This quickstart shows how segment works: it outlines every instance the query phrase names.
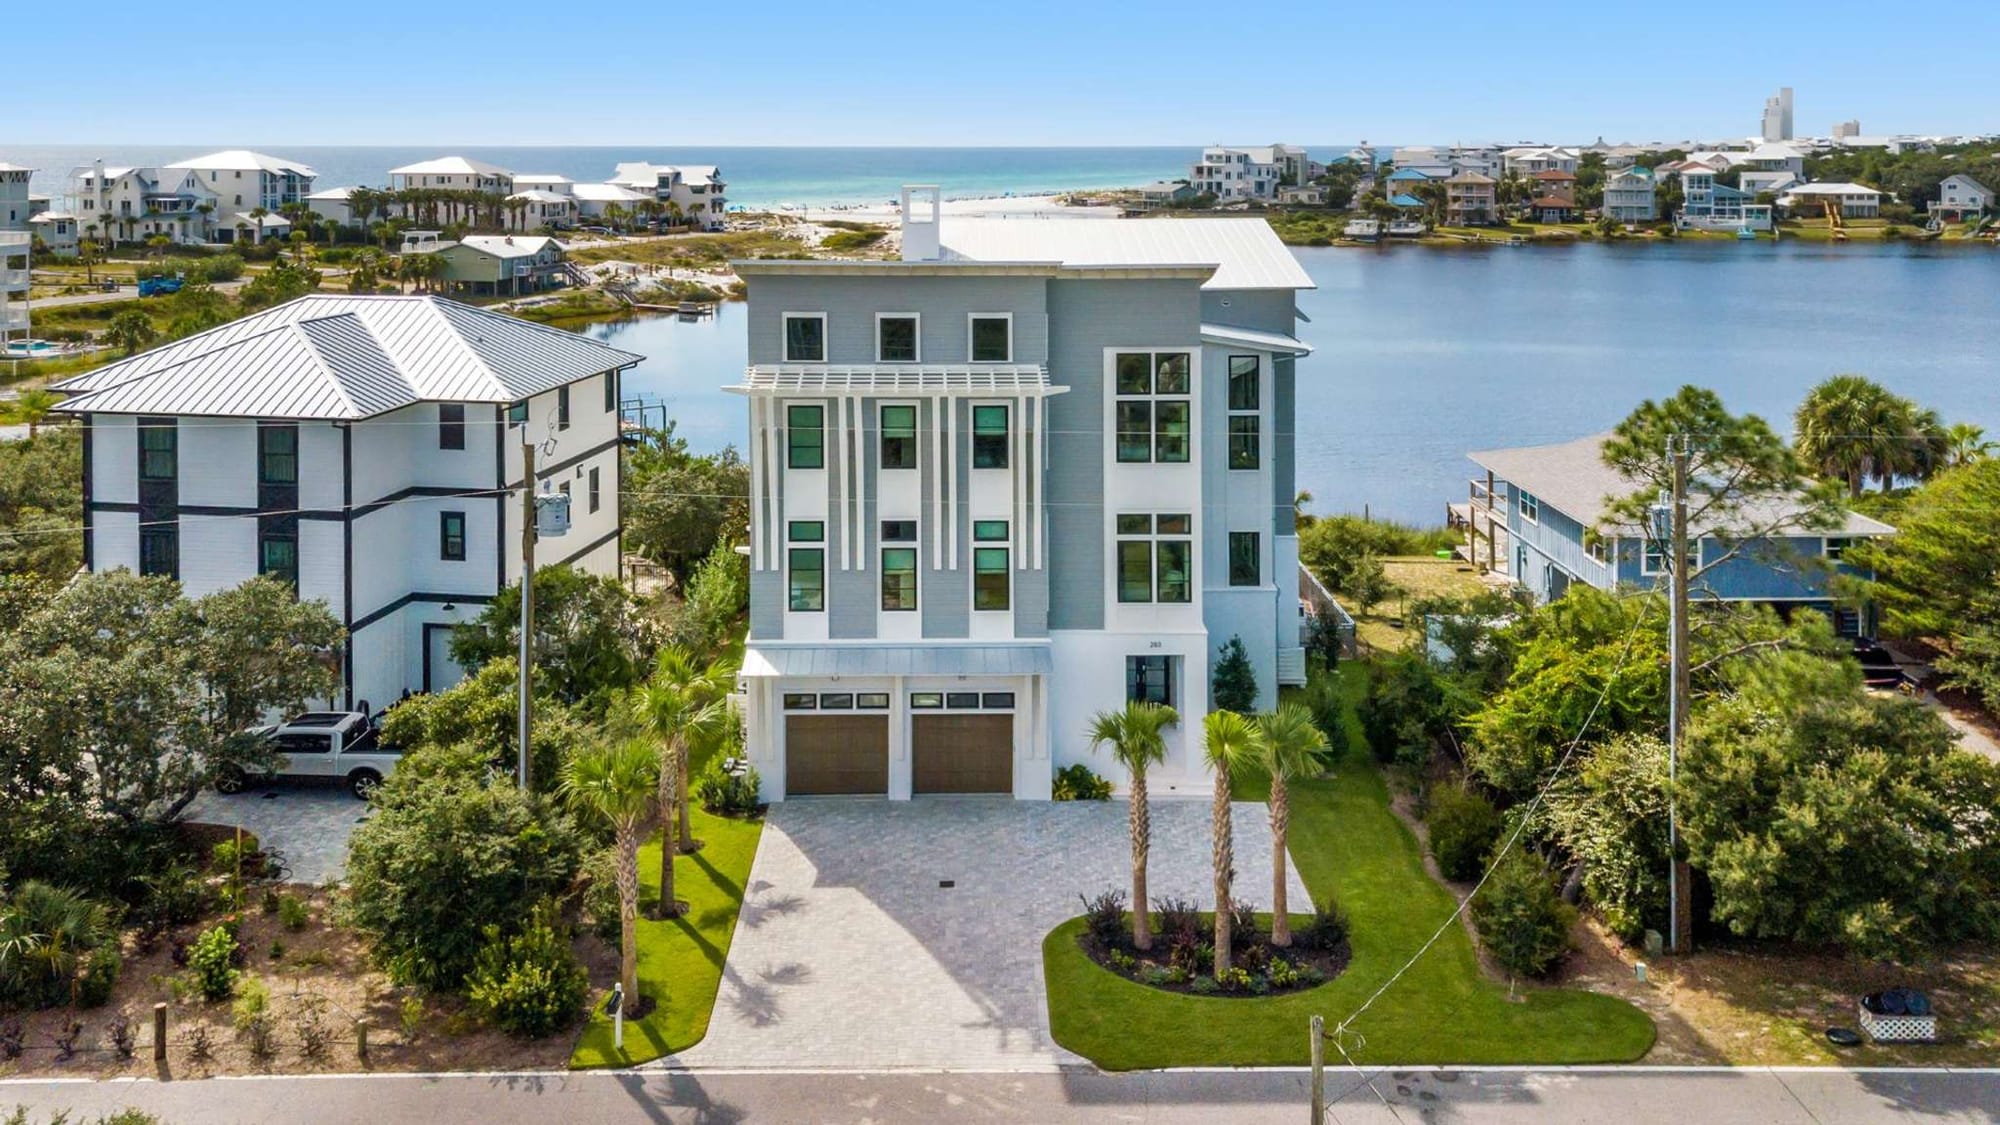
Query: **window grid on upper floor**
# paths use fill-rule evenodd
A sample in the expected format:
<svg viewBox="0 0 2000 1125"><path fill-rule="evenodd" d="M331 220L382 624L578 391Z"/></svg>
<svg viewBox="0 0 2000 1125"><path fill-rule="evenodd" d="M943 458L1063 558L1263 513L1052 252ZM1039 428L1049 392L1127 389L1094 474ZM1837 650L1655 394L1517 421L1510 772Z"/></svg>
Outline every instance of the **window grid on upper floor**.
<svg viewBox="0 0 2000 1125"><path fill-rule="evenodd" d="M1229 470L1257 470L1261 464L1261 423L1260 402L1261 364L1259 355L1231 355L1228 359L1227 394L1227 462Z"/></svg>
<svg viewBox="0 0 2000 1125"><path fill-rule="evenodd" d="M1186 604L1192 601L1192 559L1191 516L1183 514L1120 513L1115 519L1117 600L1124 604Z"/></svg>
<svg viewBox="0 0 2000 1125"><path fill-rule="evenodd" d="M1116 461L1123 463L1187 463L1191 449L1191 358L1188 352L1119 352L1114 359L1116 434Z"/></svg>

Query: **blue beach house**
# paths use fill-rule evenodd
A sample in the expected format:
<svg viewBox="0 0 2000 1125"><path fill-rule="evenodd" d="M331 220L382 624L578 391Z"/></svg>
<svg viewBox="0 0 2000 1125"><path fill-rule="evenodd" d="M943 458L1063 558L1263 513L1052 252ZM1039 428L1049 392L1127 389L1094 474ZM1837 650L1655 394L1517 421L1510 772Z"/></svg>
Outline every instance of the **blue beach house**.
<svg viewBox="0 0 2000 1125"><path fill-rule="evenodd" d="M1609 435L1601 434L1561 444L1482 451L1468 455L1485 473L1471 481L1467 503L1450 506L1451 525L1467 533L1466 554L1490 572L1505 574L1540 603L1560 598L1573 583L1608 589L1661 585L1668 579L1663 548L1644 528L1607 523L1612 502L1645 487L1605 464L1600 449ZM1695 598L1769 604L1785 615L1804 607L1828 614L1841 636L1862 636L1873 631L1859 608L1840 603L1828 584L1835 572L1861 574L1842 558L1854 541L1894 534L1894 528L1859 513L1846 512L1841 526L1826 530L1803 526L1804 504L1791 513L1782 507L1758 518L1759 527L1790 527L1787 532L1739 544L1726 541L1721 528L1692 527L1698 553Z"/></svg>

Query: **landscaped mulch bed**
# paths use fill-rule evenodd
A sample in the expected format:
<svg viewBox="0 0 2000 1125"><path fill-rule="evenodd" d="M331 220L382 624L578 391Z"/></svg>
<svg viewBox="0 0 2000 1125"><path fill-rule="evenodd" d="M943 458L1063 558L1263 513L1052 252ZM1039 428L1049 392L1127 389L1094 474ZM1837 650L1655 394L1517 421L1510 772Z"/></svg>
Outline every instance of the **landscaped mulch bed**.
<svg viewBox="0 0 2000 1125"><path fill-rule="evenodd" d="M1257 914L1255 927L1235 926L1230 943L1233 973L1227 982L1218 982L1213 972L1214 915L1205 912L1194 929L1169 920L1153 936L1153 949L1142 954L1132 943L1129 921L1108 944L1088 927L1079 933L1078 945L1093 963L1124 978L1161 991L1192 995L1240 997L1280 995L1312 989L1342 974L1351 959L1351 946L1343 933L1329 947L1309 939L1311 916L1293 915L1292 945L1281 948L1269 943L1269 914Z"/></svg>

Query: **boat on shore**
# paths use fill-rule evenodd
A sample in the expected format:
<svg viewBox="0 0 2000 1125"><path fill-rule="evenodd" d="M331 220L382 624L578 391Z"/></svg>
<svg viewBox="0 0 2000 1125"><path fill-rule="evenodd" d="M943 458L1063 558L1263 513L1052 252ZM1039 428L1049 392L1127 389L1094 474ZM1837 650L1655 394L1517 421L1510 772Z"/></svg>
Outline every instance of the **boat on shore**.
<svg viewBox="0 0 2000 1125"><path fill-rule="evenodd" d="M1382 224L1378 220L1365 218L1356 218L1348 221L1343 227L1342 236L1347 239L1365 242L1376 242L1381 235Z"/></svg>
<svg viewBox="0 0 2000 1125"><path fill-rule="evenodd" d="M1421 237L1427 233L1427 227L1422 221L1416 220L1399 219L1393 221L1388 225L1387 232L1390 237Z"/></svg>

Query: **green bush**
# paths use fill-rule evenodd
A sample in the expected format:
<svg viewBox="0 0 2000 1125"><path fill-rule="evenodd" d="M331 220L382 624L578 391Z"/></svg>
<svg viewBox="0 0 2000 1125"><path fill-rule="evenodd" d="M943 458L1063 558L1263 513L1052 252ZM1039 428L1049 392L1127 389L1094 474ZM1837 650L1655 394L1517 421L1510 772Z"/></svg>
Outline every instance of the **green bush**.
<svg viewBox="0 0 2000 1125"><path fill-rule="evenodd" d="M270 997L268 987L260 980L254 977L248 977L239 982L238 992L231 1007L232 1023L238 1031L247 1031L254 1022L268 1014Z"/></svg>
<svg viewBox="0 0 2000 1125"><path fill-rule="evenodd" d="M470 970L484 940L468 920L517 919L522 903L540 901L570 888L582 861L584 841L567 818L541 798L523 794L504 778L494 783L455 772L425 779L400 769L378 790L373 813L357 830L350 843L345 919L373 942L373 954L396 983L455 990Z"/></svg>
<svg viewBox="0 0 2000 1125"><path fill-rule="evenodd" d="M1312 919L1294 934L1295 943L1303 948L1328 952L1336 950L1349 939L1351 932L1351 921L1335 899L1329 897L1318 905Z"/></svg>
<svg viewBox="0 0 2000 1125"><path fill-rule="evenodd" d="M120 951L115 942L108 941L90 952L85 959L76 984L76 1005L80 1008L100 1008L109 1001L119 975L122 960Z"/></svg>
<svg viewBox="0 0 2000 1125"><path fill-rule="evenodd" d="M741 775L731 774L720 758L712 761L693 782L694 795L708 811L719 815L742 816L754 815L759 807L760 778L755 769L746 766Z"/></svg>
<svg viewBox="0 0 2000 1125"><path fill-rule="evenodd" d="M1350 515L1317 517L1299 527L1300 559L1336 593L1355 593L1351 588L1368 568L1364 560L1398 556L1429 555L1438 550L1456 547L1457 537L1444 528L1424 528Z"/></svg>
<svg viewBox="0 0 2000 1125"><path fill-rule="evenodd" d="M202 932L189 948L187 962L189 972L196 990L205 1001L213 1002L228 998L234 991L238 976L235 964L238 953L237 938L227 925L219 925Z"/></svg>
<svg viewBox="0 0 2000 1125"><path fill-rule="evenodd" d="M1517 849L1504 856L1473 900L1471 910L1482 944L1506 970L1513 974L1534 977L1549 972L1569 950L1569 932L1576 919L1576 911L1561 899L1550 875L1538 858Z"/></svg>
<svg viewBox="0 0 2000 1125"><path fill-rule="evenodd" d="M489 925L482 930L484 941L467 981L468 994L485 1019L511 1034L534 1039L557 1032L573 1021L586 1002L589 989L588 975L576 959L559 924L559 911L553 900L546 900L535 909L523 931L510 937L497 926Z"/></svg>
<svg viewBox="0 0 2000 1125"><path fill-rule="evenodd" d="M621 923L621 906L616 883L616 850L608 847L594 852L584 861L580 875L582 886L579 905L582 918L587 928L598 937L610 941L619 938Z"/></svg>
<svg viewBox="0 0 2000 1125"><path fill-rule="evenodd" d="M309 911L307 905L303 899L295 895L286 894L279 898L277 911L280 922L287 930L296 931L302 930L309 922Z"/></svg>
<svg viewBox="0 0 2000 1125"><path fill-rule="evenodd" d="M1444 877L1456 881L1467 881L1477 878L1503 829L1502 816L1485 797L1461 783L1434 786L1429 795L1426 819L1431 850Z"/></svg>
<svg viewBox="0 0 2000 1125"><path fill-rule="evenodd" d="M1113 791L1112 783L1096 774L1084 763L1075 763L1057 770L1054 780L1052 798L1056 801L1103 801L1109 799Z"/></svg>
<svg viewBox="0 0 2000 1125"><path fill-rule="evenodd" d="M109 949L112 960L107 971L116 981L116 935L105 907L69 890L33 881L24 883L0 903L0 1007L46 1008L69 1003L88 987L82 977L105 973L105 965L93 963L93 956L99 949Z"/></svg>
<svg viewBox="0 0 2000 1125"><path fill-rule="evenodd" d="M1367 664L1368 691L1357 708L1363 731L1376 758L1385 764L1421 766L1428 761L1437 740L1449 733L1453 716L1443 682L1437 670L1421 651L1408 650L1386 655Z"/></svg>

